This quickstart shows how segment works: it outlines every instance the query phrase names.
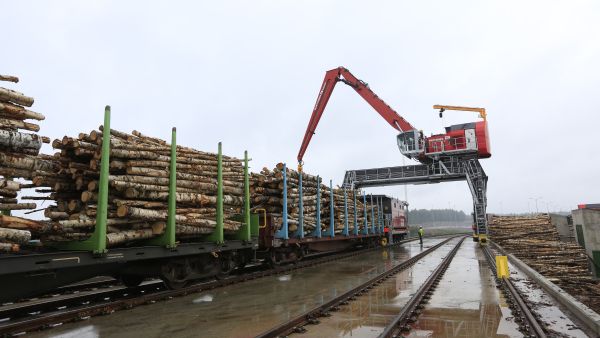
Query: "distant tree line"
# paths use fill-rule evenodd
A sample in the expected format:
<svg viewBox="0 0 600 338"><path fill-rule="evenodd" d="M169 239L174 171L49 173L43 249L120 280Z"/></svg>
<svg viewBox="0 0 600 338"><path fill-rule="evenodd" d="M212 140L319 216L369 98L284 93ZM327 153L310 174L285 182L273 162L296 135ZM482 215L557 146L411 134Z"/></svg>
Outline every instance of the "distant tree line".
<svg viewBox="0 0 600 338"><path fill-rule="evenodd" d="M421 224L431 222L446 222L461 221L470 220L471 216L466 214L462 211L450 209L418 209L410 210L409 208L408 220L409 218L409 224Z"/></svg>

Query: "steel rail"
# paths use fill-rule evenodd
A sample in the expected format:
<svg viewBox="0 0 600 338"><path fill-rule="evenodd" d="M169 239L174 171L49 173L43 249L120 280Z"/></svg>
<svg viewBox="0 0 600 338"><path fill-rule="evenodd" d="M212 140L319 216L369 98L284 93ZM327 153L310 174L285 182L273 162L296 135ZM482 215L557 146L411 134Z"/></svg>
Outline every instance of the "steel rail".
<svg viewBox="0 0 600 338"><path fill-rule="evenodd" d="M360 255L381 248L379 246L370 248L334 254L303 261L293 264L247 273L226 278L193 285L175 290L166 290L160 287L163 281L154 281L132 288L119 287L115 289L102 290L88 294L63 297L56 297L47 301L27 302L0 307L0 318L11 318L0 323L0 335L9 335L49 328L57 324L84 319L96 315L108 314L118 310L131 308L135 306L146 304L179 296L183 296L207 290L268 276L280 274L300 269ZM413 238L397 242L388 246L396 246L417 240Z"/></svg>
<svg viewBox="0 0 600 338"><path fill-rule="evenodd" d="M522 298L518 290L514 286L511 280L506 277L500 278L500 282L505 288L505 289L512 299L514 304L518 305L518 310L522 316L521 321L520 329L536 337L543 338L547 337L545 331ZM496 273L496 266L494 257L489 249L486 245L483 249L487 261L494 274Z"/></svg>
<svg viewBox="0 0 600 338"><path fill-rule="evenodd" d="M407 324L420 314L419 310L423 302L428 300L436 287L465 239L464 236L446 256L413 296L402 309L400 313L394 317L390 323L385 328L378 338L386 338L399 337L401 332L410 330Z"/></svg>
<svg viewBox="0 0 600 338"><path fill-rule="evenodd" d="M9 318L13 320L29 316L32 313L38 313L51 312L61 308L78 306L96 302L106 302L107 300L119 298L131 298L139 295L162 291L166 289L164 283L160 280L153 280L144 283L134 288L129 288L121 285L117 285L103 289L76 292L48 298L39 298L27 302L11 304L0 307L0 319ZM0 324L0 331L1 333L2 324Z"/></svg>
<svg viewBox="0 0 600 338"><path fill-rule="evenodd" d="M111 277L107 277L101 279L88 281L88 280L75 283L63 286L57 288L56 291L60 293L77 292L83 290L87 290L96 288L112 286L113 285L120 284L118 280Z"/></svg>
<svg viewBox="0 0 600 338"><path fill-rule="evenodd" d="M354 288L294 318L278 325L256 336L258 338L263 338L284 337L292 333L301 333L306 331L305 325L310 324L319 324L318 318L327 315L329 312L338 310L340 305L344 305L358 296L378 285L388 278L413 265L421 259L458 236L453 236L420 253L388 270L376 276Z"/></svg>

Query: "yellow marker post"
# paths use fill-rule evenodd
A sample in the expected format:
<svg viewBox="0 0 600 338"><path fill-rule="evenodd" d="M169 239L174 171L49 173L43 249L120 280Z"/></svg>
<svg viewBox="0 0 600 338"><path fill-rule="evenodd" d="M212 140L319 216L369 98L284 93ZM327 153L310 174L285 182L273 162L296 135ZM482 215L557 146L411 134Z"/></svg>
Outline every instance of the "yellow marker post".
<svg viewBox="0 0 600 338"><path fill-rule="evenodd" d="M506 277L507 279L509 276L509 272L508 261L507 256L496 256L495 259L496 259L497 277L500 278Z"/></svg>
<svg viewBox="0 0 600 338"><path fill-rule="evenodd" d="M388 242L388 239L386 237L382 237L380 242L383 247L387 246Z"/></svg>

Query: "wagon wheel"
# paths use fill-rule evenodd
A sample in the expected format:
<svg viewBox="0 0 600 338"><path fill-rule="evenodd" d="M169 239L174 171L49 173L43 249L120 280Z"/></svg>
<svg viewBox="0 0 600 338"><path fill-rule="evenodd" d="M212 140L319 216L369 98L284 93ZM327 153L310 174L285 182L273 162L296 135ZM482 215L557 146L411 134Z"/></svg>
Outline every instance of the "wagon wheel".
<svg viewBox="0 0 600 338"><path fill-rule="evenodd" d="M275 251L276 250L271 250L269 253L269 254L268 258L267 256L268 264L273 268L277 267L281 265L281 254Z"/></svg>
<svg viewBox="0 0 600 338"><path fill-rule="evenodd" d="M232 270L233 271L236 266L236 264L232 256L230 255L223 255L225 256L221 256L215 264L217 264L217 271L216 278L219 279L223 279L229 276Z"/></svg>
<svg viewBox="0 0 600 338"><path fill-rule="evenodd" d="M189 280L188 279L191 273L191 269L187 261L171 261L161 267L161 277L167 286L171 289L180 289L186 286Z"/></svg>
<svg viewBox="0 0 600 338"><path fill-rule="evenodd" d="M297 262L303 259L305 255L305 249L303 247L299 246L294 250L296 257L296 262Z"/></svg>

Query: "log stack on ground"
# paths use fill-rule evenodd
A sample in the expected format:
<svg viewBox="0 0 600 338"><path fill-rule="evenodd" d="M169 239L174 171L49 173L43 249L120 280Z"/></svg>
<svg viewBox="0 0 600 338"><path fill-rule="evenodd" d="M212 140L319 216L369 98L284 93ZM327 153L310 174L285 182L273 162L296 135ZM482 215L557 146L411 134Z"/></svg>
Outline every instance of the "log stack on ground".
<svg viewBox="0 0 600 338"><path fill-rule="evenodd" d="M545 214L530 216L492 216L489 224L490 238L550 280L596 311L600 313L600 284L592 279L588 266L589 261L584 249L577 244L561 242L556 228L551 222L549 215Z"/></svg>
<svg viewBox="0 0 600 338"><path fill-rule="evenodd" d="M277 228L281 228L283 221L283 163L278 163L273 170L265 168L259 173L252 173L250 186L252 210L261 208L274 215ZM304 234L308 235L315 230L317 221L316 213L317 207L317 182L318 177L302 172L302 190ZM298 229L300 214L299 172L286 167L287 192L288 224L289 236L293 235ZM330 188L321 181L320 186L320 220L322 233L329 228L330 202ZM334 211L335 233L341 233L344 227L344 189L334 188ZM348 221L350 232L354 231L354 208L352 191L347 191ZM364 206L359 191L356 191L357 197L358 220L359 230L362 231L364 220Z"/></svg>
<svg viewBox="0 0 600 338"><path fill-rule="evenodd" d="M137 240L155 237L164 232L168 212L170 145L166 141L144 135L136 131L129 134L115 130L111 131L107 245L112 246L130 244ZM45 215L57 223L52 232L43 237L47 241L66 241L87 239L94 229L98 195L102 138L102 128L88 133L80 133L77 138L65 137L53 141L53 147L61 151L54 155L60 164L57 176L38 176L33 182L40 185L51 184L56 205L45 210ZM217 154L195 150L177 145L176 180L176 233L178 239L189 239L212 233L216 225L217 179ZM243 206L244 183L242 161L237 158L222 156L224 217L224 232L230 233L239 229L240 223L229 218L235 214L240 214Z"/></svg>
<svg viewBox="0 0 600 338"><path fill-rule="evenodd" d="M42 143L49 143L49 138L35 134L40 130L40 126L27 120L44 120L45 116L26 108L33 106L34 99L21 93L11 89L0 87L0 209L4 215L8 215L14 210L27 210L36 209L37 205L35 202L22 202L26 200L42 200L48 198L39 195L48 191L40 190L30 196L21 196L21 190L34 187L28 182L41 173L52 174L56 167L56 163L50 157L39 155ZM19 244L25 244L31 239L31 232L27 229L12 229L13 224L2 222L0 229L0 252L13 251L19 251ZM19 80L16 76L0 75L0 81L17 83Z"/></svg>

